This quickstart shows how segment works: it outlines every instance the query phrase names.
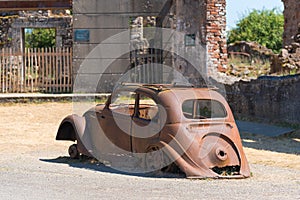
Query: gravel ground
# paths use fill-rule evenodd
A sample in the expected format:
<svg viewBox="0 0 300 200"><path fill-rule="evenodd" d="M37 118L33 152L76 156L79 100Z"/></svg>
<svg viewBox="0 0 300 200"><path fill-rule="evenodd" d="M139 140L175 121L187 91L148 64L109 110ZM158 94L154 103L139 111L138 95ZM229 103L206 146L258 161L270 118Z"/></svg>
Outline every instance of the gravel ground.
<svg viewBox="0 0 300 200"><path fill-rule="evenodd" d="M66 142L58 142L54 140L56 131L60 121L67 114L72 112L72 104L64 103L49 103L45 104L0 105L1 120L0 125L0 185L0 199L273 199L300 199L300 146L298 135L292 135L282 138L256 137L248 133L244 137L245 151L249 161L253 177L241 180L190 180L183 178L157 178L118 173L102 165L93 164L81 161L68 159L66 151L70 143ZM270 148L275 144L278 148ZM271 143L269 147L265 144Z"/></svg>
<svg viewBox="0 0 300 200"><path fill-rule="evenodd" d="M254 175L252 178L243 180L190 180L182 178L153 178L130 175L126 175L110 172L110 170L102 166L98 167L90 164L74 163L70 164L62 163L55 163L50 155L50 157L37 158L34 154L30 155L13 157L5 162L1 161L0 178L1 182L0 193L1 199L273 199L300 199L300 172L296 170L253 164L250 166ZM45 154L50 154L46 151Z"/></svg>

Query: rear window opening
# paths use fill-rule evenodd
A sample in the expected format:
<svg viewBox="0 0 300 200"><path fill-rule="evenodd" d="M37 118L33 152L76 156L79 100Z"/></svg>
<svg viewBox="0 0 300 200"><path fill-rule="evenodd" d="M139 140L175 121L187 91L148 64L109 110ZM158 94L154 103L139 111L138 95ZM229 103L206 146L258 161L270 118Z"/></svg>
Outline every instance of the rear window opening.
<svg viewBox="0 0 300 200"><path fill-rule="evenodd" d="M227 114L226 110L223 104L215 100L199 99L195 99L191 100L186 100L182 105L182 110L185 117L189 119L205 119L220 118L224 118L228 115Z"/></svg>

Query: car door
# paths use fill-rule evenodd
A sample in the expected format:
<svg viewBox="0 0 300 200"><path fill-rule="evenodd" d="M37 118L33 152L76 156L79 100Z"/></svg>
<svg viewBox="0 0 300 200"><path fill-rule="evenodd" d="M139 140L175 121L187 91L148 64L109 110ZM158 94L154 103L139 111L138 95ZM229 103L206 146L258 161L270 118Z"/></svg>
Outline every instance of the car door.
<svg viewBox="0 0 300 200"><path fill-rule="evenodd" d="M131 128L132 140L132 151L136 153L145 153L148 147L152 144L154 144L159 141L159 136L161 127L160 114L160 108L158 103L152 98L148 95L143 93L138 93L136 100L136 106L135 113L133 117L132 130Z"/></svg>
<svg viewBox="0 0 300 200"><path fill-rule="evenodd" d="M131 152L131 131L132 117L134 113L135 105L135 101L136 95L134 92L126 91L116 92L111 98L111 101L102 112L98 117L102 128L105 135L108 139L108 144L105 145L109 147L107 151L111 151L111 153L127 153Z"/></svg>

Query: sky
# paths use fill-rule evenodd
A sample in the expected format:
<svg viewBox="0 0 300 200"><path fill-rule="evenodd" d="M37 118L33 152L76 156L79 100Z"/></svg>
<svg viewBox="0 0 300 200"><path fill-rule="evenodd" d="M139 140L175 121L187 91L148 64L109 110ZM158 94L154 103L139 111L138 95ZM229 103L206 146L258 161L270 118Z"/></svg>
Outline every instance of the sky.
<svg viewBox="0 0 300 200"><path fill-rule="evenodd" d="M234 28L239 19L240 19L252 10L255 9L260 10L264 9L268 9L279 8L280 12L284 10L283 4L281 0L228 0L226 1L227 5L227 30Z"/></svg>

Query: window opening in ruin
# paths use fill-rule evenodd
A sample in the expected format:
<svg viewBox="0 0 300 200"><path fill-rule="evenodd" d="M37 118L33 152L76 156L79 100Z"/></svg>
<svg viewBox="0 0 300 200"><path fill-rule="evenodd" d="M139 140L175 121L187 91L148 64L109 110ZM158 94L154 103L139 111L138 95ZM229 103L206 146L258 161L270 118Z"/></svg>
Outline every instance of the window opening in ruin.
<svg viewBox="0 0 300 200"><path fill-rule="evenodd" d="M160 47L161 43L161 34L160 29L156 29L157 25L158 17L152 16L139 16L137 17L130 17L129 23L130 29L130 68L134 69L131 76L132 82L147 83L156 83L161 82L162 76L161 68L156 65L162 63L162 51Z"/></svg>
<svg viewBox="0 0 300 200"><path fill-rule="evenodd" d="M25 47L28 48L40 48L55 47L56 45L56 29L54 28L24 28L25 40Z"/></svg>

